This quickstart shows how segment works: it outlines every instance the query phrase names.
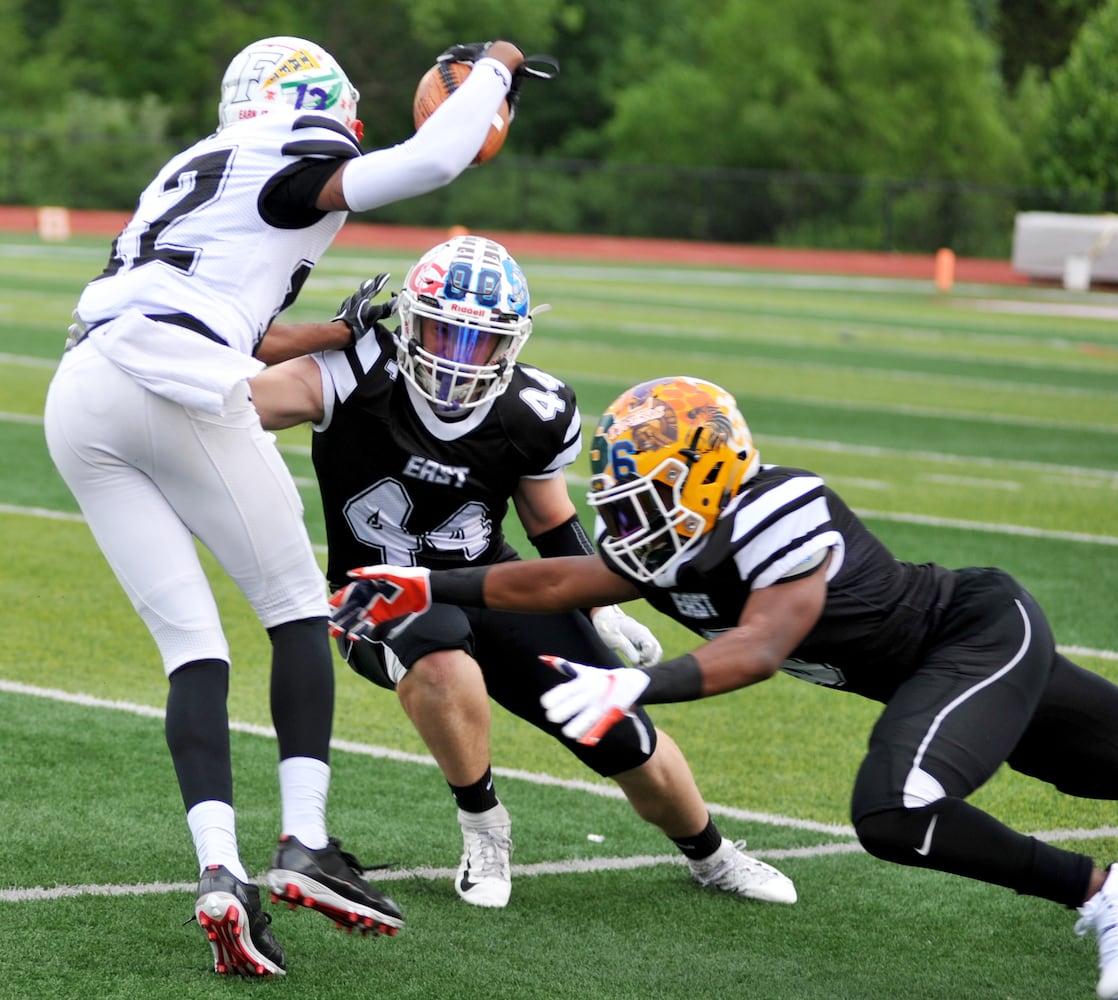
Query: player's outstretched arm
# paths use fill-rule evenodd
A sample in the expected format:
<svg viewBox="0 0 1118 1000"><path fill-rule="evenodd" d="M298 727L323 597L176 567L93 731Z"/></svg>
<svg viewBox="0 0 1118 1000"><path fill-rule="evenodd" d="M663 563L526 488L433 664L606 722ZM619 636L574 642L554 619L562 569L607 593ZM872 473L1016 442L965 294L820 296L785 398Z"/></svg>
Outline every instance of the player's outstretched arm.
<svg viewBox="0 0 1118 1000"><path fill-rule="evenodd" d="M455 604L462 607L489 607L495 611L537 612L547 614L636 600L641 594L635 586L609 571L598 556L563 556L551 559L531 559L520 562L435 570L395 566L361 566L348 572L355 581L377 584L372 590L368 586L354 587L350 598L337 598L343 603L362 602L368 597L365 615L372 624L379 624L404 614L421 614L433 604Z"/></svg>
<svg viewBox="0 0 1118 1000"><path fill-rule="evenodd" d="M564 735L592 746L636 704L675 703L699 699L749 686L773 676L818 620L826 600L827 580L822 566L811 575L753 592L747 601L737 626L692 651L651 667L603 669L548 656L540 657L570 679L541 695L541 703L550 721L563 724Z"/></svg>
<svg viewBox="0 0 1118 1000"><path fill-rule="evenodd" d="M435 601L463 605L482 606L497 610L550 613L621 603L639 598L641 594L634 585L609 570L597 554L500 563L478 569L450 570L432 574L432 596Z"/></svg>

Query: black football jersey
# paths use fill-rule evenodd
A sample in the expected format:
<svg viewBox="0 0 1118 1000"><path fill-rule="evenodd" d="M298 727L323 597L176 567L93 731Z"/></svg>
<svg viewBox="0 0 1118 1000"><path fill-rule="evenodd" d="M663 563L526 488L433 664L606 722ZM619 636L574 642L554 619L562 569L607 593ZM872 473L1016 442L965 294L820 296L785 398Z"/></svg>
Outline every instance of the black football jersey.
<svg viewBox="0 0 1118 1000"><path fill-rule="evenodd" d="M652 585L633 582L649 602L661 612L708 639L737 625L750 592L796 577L796 571L824 549L832 549L826 604L818 621L781 669L799 678L881 699L896 686L899 677L913 671L929 637L933 635L954 590L954 573L935 564L915 564L897 560L828 486L814 473L787 467L763 465L728 507L709 534L671 578ZM613 571L625 576L622 567L600 552Z"/></svg>
<svg viewBox="0 0 1118 1000"><path fill-rule="evenodd" d="M500 528L511 498L522 478L549 478L560 473L581 450L581 420L573 391L559 379L520 363L503 395L454 419L441 419L399 372L391 332L379 326L349 349L316 355L323 377L325 416L313 435L312 454L323 503L329 550L327 576L334 587L347 583L346 571L357 566L382 563L443 569L497 561L515 556Z"/></svg>

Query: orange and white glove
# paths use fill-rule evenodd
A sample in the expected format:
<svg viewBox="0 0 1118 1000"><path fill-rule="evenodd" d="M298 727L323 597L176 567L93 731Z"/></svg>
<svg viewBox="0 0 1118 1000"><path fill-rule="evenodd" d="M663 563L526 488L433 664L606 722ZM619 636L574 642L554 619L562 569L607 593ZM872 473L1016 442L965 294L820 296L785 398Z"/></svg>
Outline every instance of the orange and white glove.
<svg viewBox="0 0 1118 1000"><path fill-rule="evenodd" d="M628 714L650 682L650 676L643 670L631 668L608 669L578 663L559 657L543 655L540 659L571 679L546 691L539 699L549 721L563 724L562 733L584 745L594 746L618 722Z"/></svg>
<svg viewBox="0 0 1118 1000"><path fill-rule="evenodd" d="M386 622L407 616L400 628L417 615L425 612L431 607L430 572L427 568L378 565L353 569L346 574L356 581L334 593L328 601L333 609L329 629L332 636L344 636L354 641L370 638L374 628Z"/></svg>

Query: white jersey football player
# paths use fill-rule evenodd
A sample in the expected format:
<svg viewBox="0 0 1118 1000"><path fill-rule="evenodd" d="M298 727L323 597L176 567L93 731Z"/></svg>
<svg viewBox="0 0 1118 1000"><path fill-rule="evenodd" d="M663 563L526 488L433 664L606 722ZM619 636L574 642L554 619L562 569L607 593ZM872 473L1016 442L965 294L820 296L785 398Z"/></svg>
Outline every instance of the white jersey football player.
<svg viewBox="0 0 1118 1000"><path fill-rule="evenodd" d="M350 569L376 559L405 567L451 568L502 563L519 558L504 536L503 523L511 503L537 552L547 558L593 551L566 488L565 471L581 450L581 419L574 392L558 378L516 360L544 306L531 307L524 272L503 246L482 236L466 235L433 247L410 269L399 295L399 328L353 321L358 339L351 348L295 358L254 378L251 392L266 428L314 422L312 453L325 515L330 586L344 599ZM615 780L639 815L658 827L686 857L695 882L738 896L780 903L795 901L795 887L781 872L745 853L713 823L682 751L641 709L592 748L568 738L541 711L540 696L563 679L539 660L541 652L620 666L610 647L621 649L632 663L655 664L661 650L650 630L612 605L553 615L512 615L445 604L372 642L340 643L345 659L358 674L395 692L438 763L456 801L464 846L454 888L467 904L489 907L507 906L511 891L511 819L495 788L490 762L490 699L556 739L596 773ZM353 298L340 313L354 316Z"/></svg>
<svg viewBox="0 0 1118 1000"><path fill-rule="evenodd" d="M474 46L474 72L408 141L363 154L355 88L329 52L304 38L273 37L251 43L231 61L221 85L219 130L172 158L141 194L135 213L114 242L106 269L82 291L65 353L47 394L44 426L51 457L74 494L103 553L158 646L169 682L166 733L201 871L195 914L210 942L217 973L282 975L286 963L240 857L235 828L226 700L230 652L194 542L201 541L241 589L272 639L271 711L278 737L282 833L266 880L275 898L306 905L362 932L394 933L403 923L397 904L363 880L357 861L327 834L325 815L334 691L324 581L303 524L301 502L290 474L250 402L247 379L283 354L284 340L266 336L276 317L292 302L351 211L366 211L446 185L471 163L524 63L520 49L506 40Z"/></svg>

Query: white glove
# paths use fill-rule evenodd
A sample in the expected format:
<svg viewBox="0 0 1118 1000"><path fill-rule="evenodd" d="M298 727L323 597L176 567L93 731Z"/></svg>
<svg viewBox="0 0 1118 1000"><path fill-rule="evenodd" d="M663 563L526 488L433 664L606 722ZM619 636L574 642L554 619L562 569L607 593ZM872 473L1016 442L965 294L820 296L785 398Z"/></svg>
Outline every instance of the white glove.
<svg viewBox="0 0 1118 1000"><path fill-rule="evenodd" d="M595 746L607 731L627 714L650 682L650 677L643 671L631 668L606 669L569 661L564 658L544 655L539 658L571 679L545 692L539 699L549 721L556 723L566 722L561 731L564 735L585 745Z"/></svg>
<svg viewBox="0 0 1118 1000"><path fill-rule="evenodd" d="M651 630L624 612L617 605L601 606L593 615L591 620L600 638L609 646L628 660L631 665L642 667L651 666L661 661L662 647Z"/></svg>

